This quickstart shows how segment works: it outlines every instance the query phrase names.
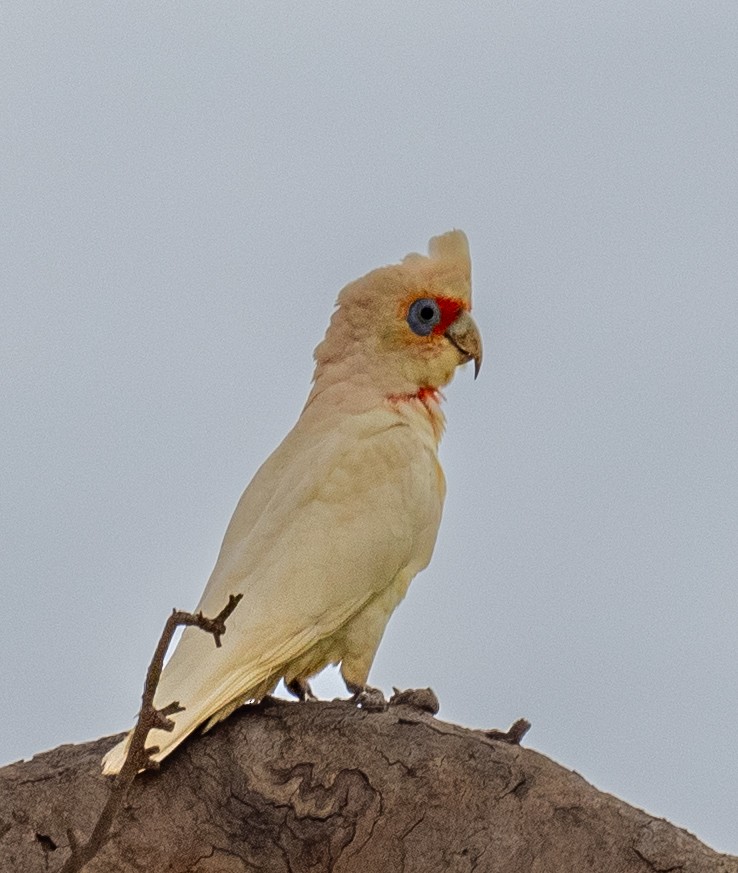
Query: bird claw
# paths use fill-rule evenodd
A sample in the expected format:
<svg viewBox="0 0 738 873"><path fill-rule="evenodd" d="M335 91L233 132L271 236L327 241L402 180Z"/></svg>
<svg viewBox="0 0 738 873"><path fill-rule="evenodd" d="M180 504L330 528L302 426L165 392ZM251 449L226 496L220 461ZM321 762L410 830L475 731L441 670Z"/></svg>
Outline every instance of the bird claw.
<svg viewBox="0 0 738 873"><path fill-rule="evenodd" d="M388 704L381 690L370 686L365 686L364 688L354 693L352 701L356 706L368 712L381 712L387 710Z"/></svg>
<svg viewBox="0 0 738 873"><path fill-rule="evenodd" d="M394 694L390 697L389 705L407 705L434 715L438 713L440 706L438 698L434 691L430 688L400 690L393 687Z"/></svg>
<svg viewBox="0 0 738 873"><path fill-rule="evenodd" d="M308 681L301 679L296 679L286 684L287 690L296 697L297 697L300 702L313 701L317 701L318 699L312 690Z"/></svg>

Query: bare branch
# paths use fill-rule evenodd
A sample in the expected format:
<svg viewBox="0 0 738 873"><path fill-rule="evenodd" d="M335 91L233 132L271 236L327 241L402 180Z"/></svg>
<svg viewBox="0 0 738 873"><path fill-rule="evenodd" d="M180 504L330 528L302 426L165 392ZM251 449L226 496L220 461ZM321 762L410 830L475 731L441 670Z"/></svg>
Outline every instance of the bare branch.
<svg viewBox="0 0 738 873"><path fill-rule="evenodd" d="M193 737L181 754L167 760L165 778L149 778L141 791L135 782L111 829L112 836L83 873L141 873L145 871L295 871L359 873L400 869L437 873L464 871L515 873L532 868L550 873L657 873L738 873L738 858L716 854L690 834L590 786L581 775L526 747L491 741L485 732L441 722L407 702L370 714L343 700L301 705L271 698L233 714L207 737ZM0 872L47 873L58 870L69 853L65 831L72 821L94 821L100 812L100 758L111 742L103 739L76 746L69 745L0 769Z"/></svg>
<svg viewBox="0 0 738 873"><path fill-rule="evenodd" d="M488 730L484 732L489 739L505 742L514 745L519 745L521 741L531 726L530 722L522 718L515 721L508 731L502 731L495 729Z"/></svg>
<svg viewBox="0 0 738 873"><path fill-rule="evenodd" d="M242 598L242 594L230 595L228 602L218 615L211 619L199 612L195 614L183 611L173 610L166 623L148 669L142 696L142 703L137 722L131 734L126 757L120 771L112 781L110 793L88 840L80 844L71 830L68 835L72 852L59 873L79 873L107 841L115 816L122 805L135 777L140 771L158 769L158 764L150 757L159 750L156 746L147 747L146 742L149 732L153 729L172 731L175 723L169 717L185 709L177 702L172 702L159 710L154 707L153 702L163 667L165 656L177 628L183 626L195 626L212 635L216 646L221 647L221 637L226 631L226 622Z"/></svg>

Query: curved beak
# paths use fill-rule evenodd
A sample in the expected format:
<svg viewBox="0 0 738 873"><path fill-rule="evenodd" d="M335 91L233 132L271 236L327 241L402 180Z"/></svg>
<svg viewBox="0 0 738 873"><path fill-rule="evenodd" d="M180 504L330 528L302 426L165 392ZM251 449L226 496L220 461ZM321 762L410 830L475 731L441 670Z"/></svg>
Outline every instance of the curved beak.
<svg viewBox="0 0 738 873"><path fill-rule="evenodd" d="M464 310L447 329L444 335L456 348L463 356L462 364L472 359L475 361L474 378L477 378L482 362L482 340L476 324L468 312Z"/></svg>

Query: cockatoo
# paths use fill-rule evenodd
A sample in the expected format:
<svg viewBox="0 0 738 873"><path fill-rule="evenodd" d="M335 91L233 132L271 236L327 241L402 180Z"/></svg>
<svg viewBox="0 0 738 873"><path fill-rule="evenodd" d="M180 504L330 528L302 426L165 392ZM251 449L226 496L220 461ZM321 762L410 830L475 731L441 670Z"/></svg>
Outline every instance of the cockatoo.
<svg viewBox="0 0 738 873"><path fill-rule="evenodd" d="M429 240L429 255L410 254L399 264L379 268L343 288L325 336L316 349L313 386L297 424L254 476L236 507L211 576L197 608L207 616L217 616L232 594L244 596L230 618L220 649L198 628L187 628L162 673L154 701L158 708L177 700L184 709L173 716L174 730L152 730L148 743L160 748L151 758L160 762L200 725L207 729L247 701L258 701L274 690L280 679L301 700L311 695L308 680L329 664L338 664L348 690L358 698L366 689L370 668L390 615L404 597L412 578L429 564L438 532L446 484L436 451L444 428L440 389L450 382L457 366L474 359L476 376L482 361L482 342L471 315L470 253L464 232L455 230ZM127 738L106 754L102 769L107 775L119 772L127 753Z"/></svg>

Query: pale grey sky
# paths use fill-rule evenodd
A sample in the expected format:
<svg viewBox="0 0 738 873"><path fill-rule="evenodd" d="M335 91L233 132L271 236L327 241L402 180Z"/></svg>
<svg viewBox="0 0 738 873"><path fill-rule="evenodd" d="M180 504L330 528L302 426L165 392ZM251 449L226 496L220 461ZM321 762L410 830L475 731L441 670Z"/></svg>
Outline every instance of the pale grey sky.
<svg viewBox="0 0 738 873"><path fill-rule="evenodd" d="M2 453L0 457L0 577L3 587L0 762L124 729L136 713L146 664L170 608L192 608L208 576L230 514L249 477L295 421L309 388L312 350L321 337L340 286L371 268L425 248L428 237L456 226L468 232L474 264L475 316L485 336L485 365L476 384L467 369L449 388L443 457L450 489L436 555L391 622L370 678L381 687L431 685L441 698L441 717L471 726L504 727L520 715L534 722L526 742L625 799L686 827L717 848L738 853L738 642L738 320L736 220L738 209L738 4L639 1L622 3L321 4L225 2L5 4L0 12L0 176ZM343 690L330 675L316 686L326 696Z"/></svg>

